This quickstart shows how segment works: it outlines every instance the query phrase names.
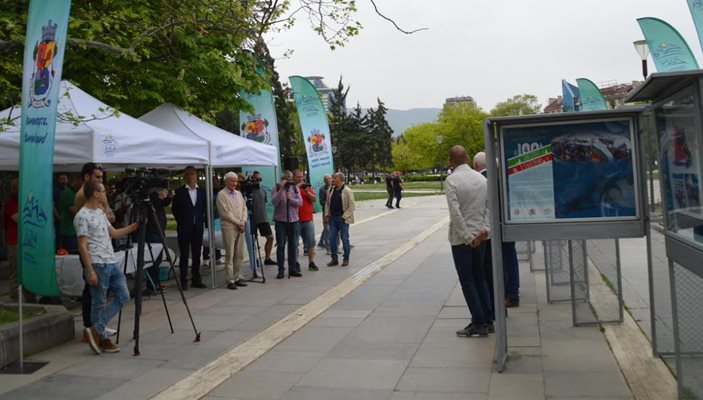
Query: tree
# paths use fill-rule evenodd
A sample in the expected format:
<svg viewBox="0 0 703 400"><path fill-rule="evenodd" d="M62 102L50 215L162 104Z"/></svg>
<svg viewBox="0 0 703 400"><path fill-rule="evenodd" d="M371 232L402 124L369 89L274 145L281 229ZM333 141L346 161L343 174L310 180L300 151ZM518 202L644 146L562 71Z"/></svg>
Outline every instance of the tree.
<svg viewBox="0 0 703 400"><path fill-rule="evenodd" d="M63 76L91 94L122 111L138 116L165 102L171 102L203 118L212 120L217 112L229 108L237 110L248 107L237 94L241 91L255 92L269 84L257 72L256 60L247 50L253 49L266 33L282 32L294 25L297 17L304 14L312 29L333 48L343 45L361 29L361 24L355 20L356 0L201 0L196 2L155 0L117 1L72 0ZM5 108L18 103L21 93L22 61L29 1L0 0L0 107ZM387 19L380 11L376 9L378 15Z"/></svg>
<svg viewBox="0 0 703 400"><path fill-rule="evenodd" d="M521 95L516 95L511 98L499 103L491 110L490 115L494 117L502 116L523 115L527 115L540 113L541 109L541 105L536 96L529 94L523 94Z"/></svg>
<svg viewBox="0 0 703 400"><path fill-rule="evenodd" d="M442 160L446 160L450 148L454 145L461 145L465 147L470 157L477 152L484 150L484 135L483 120L489 116L482 110L469 103L460 103L458 104L445 105L438 118L436 134L441 134L443 137L442 143L437 147Z"/></svg>
<svg viewBox="0 0 703 400"><path fill-rule="evenodd" d="M423 124L415 125L405 130L399 139L393 145L392 152L393 164L397 169L406 170L422 170L431 168L434 164L436 154L432 151L428 151L428 149L434 149L435 137L437 130L438 124L434 123L425 123Z"/></svg>
<svg viewBox="0 0 703 400"><path fill-rule="evenodd" d="M367 110L368 132L370 136L369 141L370 145L369 148L371 153L369 159L371 167L385 169L391 165L392 161L392 151L391 153L393 131L386 119L387 110L383 102L377 98L377 108Z"/></svg>

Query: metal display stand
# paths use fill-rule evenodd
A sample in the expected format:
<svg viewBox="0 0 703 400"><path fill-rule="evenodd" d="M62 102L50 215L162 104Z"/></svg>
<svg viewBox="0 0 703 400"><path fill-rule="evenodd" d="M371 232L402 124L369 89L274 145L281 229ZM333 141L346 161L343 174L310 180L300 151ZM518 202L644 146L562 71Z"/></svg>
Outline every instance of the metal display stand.
<svg viewBox="0 0 703 400"><path fill-rule="evenodd" d="M701 335L703 320L703 298L699 295L703 290L703 223L701 177L703 170L703 70L652 74L626 101L652 101L652 106L648 109L654 113L652 128L655 132L659 146L660 186L665 232L665 245L668 265L676 376L679 399L703 398L703 340ZM653 293L664 283L663 279L655 282L650 263L650 286L653 347L655 354L660 354L656 329Z"/></svg>
<svg viewBox="0 0 703 400"><path fill-rule="evenodd" d="M601 321L591 308L586 240L642 237L648 235L648 213L645 174L639 128L639 117L644 108L632 107L617 110L507 117L486 120L484 124L487 170L500 172L488 175L489 200L491 205L493 276L495 298L497 370L502 373L508 360L508 347L505 305L503 301L503 263L500 244L504 241L543 241L549 301L572 301L574 326L612 321ZM601 202L580 207L564 201L564 188L551 171L547 172L538 166L548 166L561 173L568 168L577 168L579 174L585 174L586 179L571 177L570 195L577 200L596 193ZM618 168L626 171L629 165L629 173L618 171L617 184L602 181L602 170L596 168ZM618 286L618 314L622 316L622 292ZM537 184L533 185L531 180L523 180L525 170ZM549 185L553 185L551 196L554 205L549 206ZM532 248L530 244L525 252L531 262ZM555 293L560 287L568 288L567 293ZM512 179L521 186L511 189ZM596 183L588 183L586 178L592 178ZM618 266L617 273L620 283L620 271Z"/></svg>

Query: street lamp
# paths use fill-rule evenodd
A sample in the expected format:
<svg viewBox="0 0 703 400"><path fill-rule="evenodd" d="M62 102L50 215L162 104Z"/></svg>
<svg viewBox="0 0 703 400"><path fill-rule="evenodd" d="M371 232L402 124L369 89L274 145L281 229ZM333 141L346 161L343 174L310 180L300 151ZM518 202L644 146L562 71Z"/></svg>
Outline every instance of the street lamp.
<svg viewBox="0 0 703 400"><path fill-rule="evenodd" d="M644 79L646 80L648 74L647 67L647 58L649 54L649 49L646 40L638 40L633 43L638 54L639 54L642 61L642 71Z"/></svg>

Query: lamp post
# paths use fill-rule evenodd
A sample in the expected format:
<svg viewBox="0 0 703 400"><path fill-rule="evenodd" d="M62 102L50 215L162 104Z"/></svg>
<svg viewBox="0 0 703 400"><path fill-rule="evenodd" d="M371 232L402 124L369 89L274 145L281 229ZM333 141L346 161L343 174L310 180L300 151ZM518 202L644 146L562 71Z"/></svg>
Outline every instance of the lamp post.
<svg viewBox="0 0 703 400"><path fill-rule="evenodd" d="M637 52L640 56L642 63L642 71L644 79L646 79L648 75L647 66L647 58L649 54L649 49L646 40L638 40L633 43L635 48Z"/></svg>
<svg viewBox="0 0 703 400"><path fill-rule="evenodd" d="M438 145L438 152L441 151L441 145L443 141L443 135L441 134L437 134L435 137L436 141ZM442 171L441 168L439 172L440 176L440 192L442 191L443 187Z"/></svg>

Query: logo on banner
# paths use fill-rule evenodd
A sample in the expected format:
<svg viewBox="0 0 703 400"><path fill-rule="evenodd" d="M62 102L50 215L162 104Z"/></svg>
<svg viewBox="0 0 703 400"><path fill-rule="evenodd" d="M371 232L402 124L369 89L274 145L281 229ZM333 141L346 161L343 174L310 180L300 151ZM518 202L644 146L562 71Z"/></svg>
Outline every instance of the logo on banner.
<svg viewBox="0 0 703 400"><path fill-rule="evenodd" d="M269 121L261 116L261 114L256 114L247 116L247 121L242 124L241 129L247 139L250 139L261 143L270 144L270 134L267 129Z"/></svg>
<svg viewBox="0 0 703 400"><path fill-rule="evenodd" d="M224 156L224 148L222 145L219 145L215 146L215 158L218 159L222 159Z"/></svg>
<svg viewBox="0 0 703 400"><path fill-rule="evenodd" d="M34 68L32 74L31 83L32 87L29 91L30 97L30 106L36 108L42 108L50 105L51 101L49 97L53 83L55 74L53 66L54 57L57 52L56 34L57 28L57 24L49 20L47 24L42 27L42 40L35 45L33 53L34 59Z"/></svg>
<svg viewBox="0 0 703 400"><path fill-rule="evenodd" d="M26 248L36 248L38 243L38 230L45 229L48 220L46 212L40 207L39 203L33 193L30 193L22 211L23 215L23 241L22 245ZM25 257L29 256L31 261L32 254L25 251Z"/></svg>
<svg viewBox="0 0 703 400"><path fill-rule="evenodd" d="M327 150L325 142L325 136L321 133L320 133L319 129L313 129L308 139L309 145L308 147L310 156L318 156L327 153Z"/></svg>
<svg viewBox="0 0 703 400"><path fill-rule="evenodd" d="M108 135L102 140L103 146L103 151L105 155L109 156L115 154L117 151L117 147L118 143L112 135Z"/></svg>

